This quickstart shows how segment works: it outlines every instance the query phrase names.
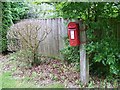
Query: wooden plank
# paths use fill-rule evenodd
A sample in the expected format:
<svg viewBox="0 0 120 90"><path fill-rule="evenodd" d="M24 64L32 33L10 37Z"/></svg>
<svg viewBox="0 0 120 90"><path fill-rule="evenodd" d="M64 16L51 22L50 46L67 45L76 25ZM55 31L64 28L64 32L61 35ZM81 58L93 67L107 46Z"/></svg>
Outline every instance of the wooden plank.
<svg viewBox="0 0 120 90"><path fill-rule="evenodd" d="M58 39L59 47L59 52L58 50L60 57L61 55L61 53L60 52L62 44L61 45L62 41L61 34L62 36L61 30L62 32L61 28L62 22L61 24L61 19L59 19L58 22L58 35L59 41Z"/></svg>
<svg viewBox="0 0 120 90"><path fill-rule="evenodd" d="M42 49L43 45L43 42L41 42L39 46L40 53L44 52L43 51L43 47ZM41 24L41 30L39 32L39 40L41 37L41 33L43 29L43 25ZM43 23L43 22L42 18L41 21L40 19L41 23Z"/></svg>
<svg viewBox="0 0 120 90"><path fill-rule="evenodd" d="M49 39L51 39L50 36L50 34L48 34L46 39L47 41L47 55L51 54L50 53L50 43ZM50 29L50 19L47 19L47 29Z"/></svg>
<svg viewBox="0 0 120 90"><path fill-rule="evenodd" d="M54 36L54 49L55 53L53 54L58 55L58 48L57 45L58 47L57 43L58 44L57 40L58 42L57 38L58 40L57 35L57 19L54 19L54 33L53 38Z"/></svg>
<svg viewBox="0 0 120 90"><path fill-rule="evenodd" d="M49 41L49 46L50 54L49 54L50 56L53 52L54 53L52 45L53 43L53 33L52 35L53 31L52 24L53 20L51 18L50 21L50 25L51 31L49 35L49 39L48 37Z"/></svg>
<svg viewBox="0 0 120 90"><path fill-rule="evenodd" d="M56 49L57 55L55 56L59 56L59 28L60 24L59 23L59 18L57 18L56 21L56 43L57 41L56 45Z"/></svg>
<svg viewBox="0 0 120 90"><path fill-rule="evenodd" d="M43 50L42 54L47 54L45 53L46 45L46 41L45 40L41 43L43 43L43 47L40 47L44 49ZM42 33L41 35L45 32L43 31L45 27L45 19L43 19L43 23L42 24L43 26L41 32L42 30L41 34Z"/></svg>
<svg viewBox="0 0 120 90"><path fill-rule="evenodd" d="M51 55L55 53L54 46L54 19L52 19L52 34L51 43L52 41L51 48L52 49L51 52L52 52Z"/></svg>
<svg viewBox="0 0 120 90"><path fill-rule="evenodd" d="M48 35L48 39L47 37L48 41L47 43L49 47L48 52L49 50L49 53L48 55L54 54L53 47L53 34L51 33L53 33L52 20L53 19L49 19L49 23L48 21L49 25L48 27L52 30L51 31Z"/></svg>
<svg viewBox="0 0 120 90"><path fill-rule="evenodd" d="M60 54L60 50L64 48L65 44L64 46L64 37L67 36L66 31L67 31L66 27L64 23L64 21L61 17L59 20L59 27L60 25L59 32L59 54L61 59L64 59L61 53Z"/></svg>
<svg viewBox="0 0 120 90"><path fill-rule="evenodd" d="M80 79L83 85L84 85L88 84L89 80L89 60L87 59L86 52L86 47L85 49L86 43L82 43L82 42L86 42L86 32L84 27L81 27L80 30L84 30L85 31L81 31L80 34L80 40L82 44L80 44ZM82 25L82 21L77 22L80 24L78 25Z"/></svg>
<svg viewBox="0 0 120 90"><path fill-rule="evenodd" d="M47 46L47 38L45 38L44 43L44 54L48 55ZM46 24L47 26L46 22L47 24L47 19L44 19L44 28L46 28L47 27ZM44 29L44 30L45 30L46 29Z"/></svg>
<svg viewBox="0 0 120 90"><path fill-rule="evenodd" d="M45 40L46 40L46 49L45 54L46 52L48 56L50 54L49 49L49 38L48 40L49 36L48 34ZM49 24L49 19L46 19L45 26L46 24L46 29L50 29L48 28Z"/></svg>

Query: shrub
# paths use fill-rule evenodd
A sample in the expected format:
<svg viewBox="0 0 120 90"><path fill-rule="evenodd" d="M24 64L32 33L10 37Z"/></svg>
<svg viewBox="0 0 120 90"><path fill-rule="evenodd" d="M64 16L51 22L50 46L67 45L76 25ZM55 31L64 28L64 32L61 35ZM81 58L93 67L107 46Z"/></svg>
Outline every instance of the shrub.
<svg viewBox="0 0 120 90"><path fill-rule="evenodd" d="M41 42L45 39L50 32L51 31L50 28L46 27L43 29L45 30L41 29L41 27L42 25L40 21L38 20L25 20L20 22L16 24L15 24L12 26L11 27L7 35L8 41L8 49L11 50L16 50L14 51L21 50L26 50L26 52L29 51L31 52L33 58L32 59L31 65L37 65L39 63L38 54L38 47L39 47ZM29 57L25 55L28 55L26 54L22 57ZM29 63L29 59L25 59L28 60Z"/></svg>
<svg viewBox="0 0 120 90"><path fill-rule="evenodd" d="M65 60L69 62L67 63L77 63L75 62L79 63L80 58L79 55L80 57L79 52L79 46L71 47L69 44L69 42L68 37L66 37L64 38L65 42L65 46L62 50L61 48L61 54L63 55L64 59Z"/></svg>
<svg viewBox="0 0 120 90"><path fill-rule="evenodd" d="M27 49L28 50L20 50L10 55L9 58L11 60L16 60L17 61L17 65L20 67L29 67L29 68L33 66L34 65L33 61L34 59L33 52L32 54L31 50ZM37 59L38 59L36 63L39 64L41 61L41 55L37 55Z"/></svg>
<svg viewBox="0 0 120 90"><path fill-rule="evenodd" d="M90 63L90 71L95 74L100 75L108 76L109 75L118 75L119 77L120 73L120 59L119 57L120 51L118 43L120 43L117 40L115 31L116 31L109 22L108 20L104 19L100 20L102 21L92 22L90 23L90 27L92 27L87 30L87 36L90 41L92 41L87 44L87 55L89 59ZM109 23L106 23L107 22Z"/></svg>

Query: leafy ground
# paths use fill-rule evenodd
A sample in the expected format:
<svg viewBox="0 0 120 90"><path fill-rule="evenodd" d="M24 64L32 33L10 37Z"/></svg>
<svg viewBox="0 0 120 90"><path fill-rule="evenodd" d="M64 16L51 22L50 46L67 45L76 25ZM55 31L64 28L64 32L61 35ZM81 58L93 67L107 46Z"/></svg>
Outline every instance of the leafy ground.
<svg viewBox="0 0 120 90"><path fill-rule="evenodd" d="M2 88L67 88L74 88L87 87L92 88L97 87L102 88L106 87L111 88L117 88L118 86L117 80L113 80L113 83L105 81L107 80L96 78L98 77L90 77L90 81L88 85L89 86L85 86L81 85L80 81L79 72L75 69L75 65L73 64L68 65L67 63L60 60L52 59L46 59L46 61L42 63L38 66L30 68L22 68L17 65L17 61L16 61L11 58L7 56L0 55L0 61L2 65L2 75L0 76L2 79Z"/></svg>

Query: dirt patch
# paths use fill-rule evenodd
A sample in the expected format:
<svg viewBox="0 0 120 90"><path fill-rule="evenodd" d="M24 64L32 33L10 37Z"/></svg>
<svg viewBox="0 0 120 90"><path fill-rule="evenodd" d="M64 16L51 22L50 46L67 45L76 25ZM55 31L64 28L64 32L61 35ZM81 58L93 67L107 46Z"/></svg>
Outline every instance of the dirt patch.
<svg viewBox="0 0 120 90"><path fill-rule="evenodd" d="M39 66L33 67L29 69L30 68L22 69L22 70L19 68L17 68L17 70L18 72L15 71L13 74L13 77L17 78L15 77L17 77L21 78L26 77L31 81L33 81L37 84L41 86L42 85L47 85L51 83L57 82L61 83L65 83L63 84L67 86L65 87L68 87L68 85L76 87L80 86L76 84L78 83L74 83L77 82L79 82L80 77L79 76L79 72L78 72L74 70L72 65L68 65L59 60L54 60L52 59L50 60L45 63L40 64ZM72 84L74 85L71 85Z"/></svg>

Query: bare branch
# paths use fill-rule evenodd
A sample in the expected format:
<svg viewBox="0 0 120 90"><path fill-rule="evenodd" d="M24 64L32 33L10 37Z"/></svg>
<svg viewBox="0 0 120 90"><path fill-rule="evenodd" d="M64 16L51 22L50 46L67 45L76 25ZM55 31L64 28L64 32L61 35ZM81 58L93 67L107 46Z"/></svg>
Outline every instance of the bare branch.
<svg viewBox="0 0 120 90"><path fill-rule="evenodd" d="M47 36L52 30L48 31L50 32L45 31L47 32L43 31L45 32L42 36L41 41L40 39L37 45L36 48L37 49L42 41L44 41ZM47 29L46 28L46 30L47 30Z"/></svg>
<svg viewBox="0 0 120 90"><path fill-rule="evenodd" d="M11 27L11 33L12 31L11 35L13 32L13 36L9 35L11 39L12 38L14 37L19 38L20 42L22 46L22 48L21 49L25 47L29 47L32 51L37 50L41 42L44 41L47 36L51 31L48 27L44 27L47 28L43 30L45 31L41 30L41 27L42 29L41 22L38 20L27 20L23 21L13 25L12 29ZM43 32L39 34L38 34L40 30ZM40 34L41 36L40 37L39 36ZM38 40L38 36L39 38L39 39Z"/></svg>
<svg viewBox="0 0 120 90"><path fill-rule="evenodd" d="M27 40L28 39L25 39L23 35L18 31L16 32L21 36L28 46L28 47L32 48L34 47L30 44L29 43Z"/></svg>

